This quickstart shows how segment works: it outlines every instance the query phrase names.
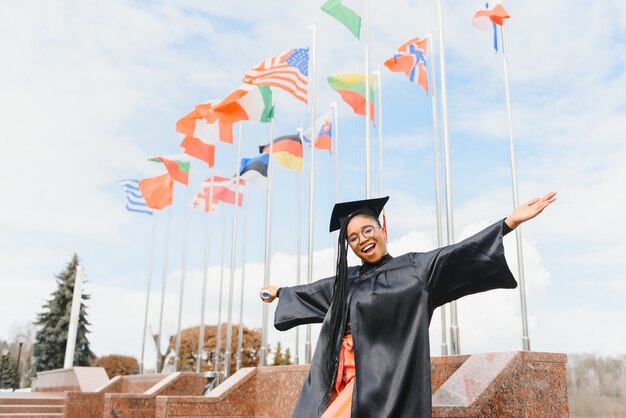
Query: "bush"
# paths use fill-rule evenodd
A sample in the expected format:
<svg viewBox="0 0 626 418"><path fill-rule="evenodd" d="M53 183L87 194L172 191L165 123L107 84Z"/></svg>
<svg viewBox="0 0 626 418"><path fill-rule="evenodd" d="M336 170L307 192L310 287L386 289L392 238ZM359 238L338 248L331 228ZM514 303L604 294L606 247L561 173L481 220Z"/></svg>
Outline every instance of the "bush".
<svg viewBox="0 0 626 418"><path fill-rule="evenodd" d="M108 377L111 378L122 375L137 374L139 370L139 365L137 359L131 356L115 355L108 355L95 359L91 364L92 367L103 367L107 373Z"/></svg>

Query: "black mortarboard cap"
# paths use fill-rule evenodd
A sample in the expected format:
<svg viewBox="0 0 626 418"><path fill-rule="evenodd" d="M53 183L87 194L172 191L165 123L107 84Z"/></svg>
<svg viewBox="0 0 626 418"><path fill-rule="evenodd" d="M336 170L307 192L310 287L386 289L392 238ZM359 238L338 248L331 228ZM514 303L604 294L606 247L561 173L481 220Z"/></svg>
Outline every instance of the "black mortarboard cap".
<svg viewBox="0 0 626 418"><path fill-rule="evenodd" d="M370 212L378 218L383 208L389 199L389 195L385 197L372 199L344 202L335 204L331 216L329 231L332 232L341 228L344 223L355 215L362 212Z"/></svg>

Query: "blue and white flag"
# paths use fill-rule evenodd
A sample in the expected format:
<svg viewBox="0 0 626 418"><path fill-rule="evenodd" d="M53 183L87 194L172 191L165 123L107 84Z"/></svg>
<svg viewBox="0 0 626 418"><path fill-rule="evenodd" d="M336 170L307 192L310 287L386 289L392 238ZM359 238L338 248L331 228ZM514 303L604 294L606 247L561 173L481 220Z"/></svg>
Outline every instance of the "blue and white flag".
<svg viewBox="0 0 626 418"><path fill-rule="evenodd" d="M269 154L262 154L253 158L241 158L241 164L240 177L251 182L261 189L267 189L267 172L269 161Z"/></svg>
<svg viewBox="0 0 626 418"><path fill-rule="evenodd" d="M140 180L134 179L124 179L117 182L123 188L126 195L126 209L131 212L147 214L148 215L153 215L153 211L147 207L145 200L138 186Z"/></svg>

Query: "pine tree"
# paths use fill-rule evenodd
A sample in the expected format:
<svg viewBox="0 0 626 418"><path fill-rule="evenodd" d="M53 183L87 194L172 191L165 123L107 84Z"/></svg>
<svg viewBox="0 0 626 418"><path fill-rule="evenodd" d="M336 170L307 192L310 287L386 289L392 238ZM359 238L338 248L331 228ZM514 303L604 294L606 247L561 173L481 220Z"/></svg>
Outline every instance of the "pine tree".
<svg viewBox="0 0 626 418"><path fill-rule="evenodd" d="M8 355L4 356L0 356L0 369L1 367L0 376L1 376L0 383L0 389L5 388L5 389L14 387L13 386L15 375L15 361L9 353Z"/></svg>
<svg viewBox="0 0 626 418"><path fill-rule="evenodd" d="M280 341L277 344L274 355L273 365L287 365L291 364L291 356L290 351L291 350L287 349L285 354L282 353L282 347Z"/></svg>
<svg viewBox="0 0 626 418"><path fill-rule="evenodd" d="M35 323L39 328L36 334L33 355L35 362L35 371L43 371L62 368L64 364L64 359L68 335L68 330L71 311L71 305L78 262L78 258L75 253L64 271L56 276L58 288L52 293L51 299L43 306L43 312L38 313ZM84 301L89 300L89 295L83 293L81 302L74 358L74 366L88 366L95 357L90 348L87 336L89 323L86 318L86 313Z"/></svg>

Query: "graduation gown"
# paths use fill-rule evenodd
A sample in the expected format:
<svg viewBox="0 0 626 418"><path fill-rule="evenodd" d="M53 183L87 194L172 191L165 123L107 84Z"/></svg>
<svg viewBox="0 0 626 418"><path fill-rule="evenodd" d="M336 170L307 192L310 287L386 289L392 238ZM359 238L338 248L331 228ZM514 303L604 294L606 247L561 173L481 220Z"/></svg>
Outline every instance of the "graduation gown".
<svg viewBox="0 0 626 418"><path fill-rule="evenodd" d="M348 290L347 295L355 355L356 377L352 405L352 418L415 417L431 417L431 381L429 339L429 325L435 308L464 296L497 288L515 288L517 284L506 263L502 241L504 221L499 221L475 235L455 244L424 253L410 253L394 258L378 267L363 273L361 267L350 267L348 271ZM323 322L308 376L305 381L292 416L298 418L320 417L328 405L320 405L326 391L321 374L321 365L327 358L330 312L334 276L306 285L281 288L274 324L277 329L283 331L302 324ZM341 337L334 343L341 344Z"/></svg>

